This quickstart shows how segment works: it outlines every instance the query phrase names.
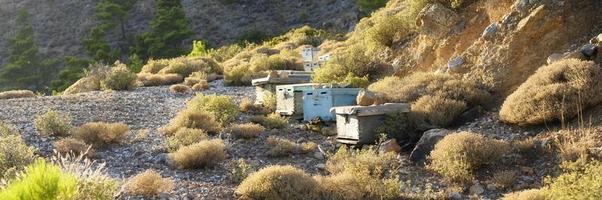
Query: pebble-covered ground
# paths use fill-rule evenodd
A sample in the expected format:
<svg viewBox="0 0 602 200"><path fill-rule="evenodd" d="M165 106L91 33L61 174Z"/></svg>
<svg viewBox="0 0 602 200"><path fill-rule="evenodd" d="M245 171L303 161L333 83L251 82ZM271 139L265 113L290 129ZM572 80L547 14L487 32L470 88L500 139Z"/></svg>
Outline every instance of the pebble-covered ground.
<svg viewBox="0 0 602 200"><path fill-rule="evenodd" d="M326 152L333 153L338 146L332 137L324 136L304 129L304 124L293 122L285 130L267 130L257 139L247 140L230 138L226 135L216 135L226 141L228 149L228 160L213 168L193 170L172 169L166 162L165 138L156 130L166 124L196 94L171 94L168 86L139 88L133 91L93 92L67 96L59 96L6 100L0 100L0 120L12 123L18 127L26 141L37 149L38 154L45 157L52 157L52 142L60 139L37 136L33 123L35 116L51 109L71 114L75 126L88 122L122 122L128 124L130 128L129 138L123 144L110 146L96 150L95 161L106 163L110 175L122 181L147 169L154 169L166 177L173 179L175 183L174 190L157 198L162 199L236 199L234 192L238 184L229 179L229 167L228 163L242 158L253 165L256 169L274 164L291 165L302 168L313 175L323 174L325 158L320 152L284 157L269 157L266 153L269 147L265 143L268 136L274 135L298 142L314 141ZM549 127L539 127L527 129L507 125L500 122L495 111L491 111L473 121L451 128L455 130L465 130L486 134L492 137L509 141L536 135L549 129ZM401 152L400 159L402 166L399 170L401 179L405 182L404 193L419 196L434 194L448 188L440 178L427 170L422 166L411 164L408 160L409 152ZM521 166L517 189L535 187L541 183L541 177L551 168L545 158L534 158L530 160L521 159L512 166ZM224 87L222 81L211 82L211 88L202 93L225 95L231 96L237 102L246 97L254 99L254 87ZM486 181L473 184L482 189L482 197L495 199L509 190L489 187ZM459 194L454 194L450 197L465 199L471 191L467 189ZM144 199L141 197L135 197L122 194L117 199ZM479 179L487 180L491 173L486 170ZM244 123L249 116L242 115L237 123Z"/></svg>

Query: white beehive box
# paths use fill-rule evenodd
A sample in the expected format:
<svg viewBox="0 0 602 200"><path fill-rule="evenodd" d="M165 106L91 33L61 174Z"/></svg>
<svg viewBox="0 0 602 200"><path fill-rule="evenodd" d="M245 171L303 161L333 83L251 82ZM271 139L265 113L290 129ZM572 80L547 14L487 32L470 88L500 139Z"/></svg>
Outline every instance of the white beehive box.
<svg viewBox="0 0 602 200"><path fill-rule="evenodd" d="M317 86L321 84L311 83L307 83L305 84L300 84L282 85L276 86L276 95L277 107L276 113L286 116L291 116L294 118L303 118L303 91L310 90Z"/></svg>
<svg viewBox="0 0 602 200"><path fill-rule="evenodd" d="M388 104L372 106L353 106L335 107L330 110L336 114L337 140L338 142L346 144L369 144L374 143L377 138L376 134L376 130L383 124L386 114L390 113L399 112L409 113L411 109L410 104L400 103L392 103Z"/></svg>
<svg viewBox="0 0 602 200"><path fill-rule="evenodd" d="M310 121L316 118L319 118L323 121L334 121L335 117L334 113L329 112L331 108L339 106L343 106L356 105L356 98L361 88L316 88L316 89L304 91L304 95L303 99L304 103L303 108L304 121Z"/></svg>
<svg viewBox="0 0 602 200"><path fill-rule="evenodd" d="M272 73L266 77L252 80L252 85L256 86L256 99L255 104L263 104L265 96L271 95L275 95L276 91L276 86L281 85L294 84L309 83L311 79L312 72L299 71L285 70L278 70L274 72L276 73Z"/></svg>

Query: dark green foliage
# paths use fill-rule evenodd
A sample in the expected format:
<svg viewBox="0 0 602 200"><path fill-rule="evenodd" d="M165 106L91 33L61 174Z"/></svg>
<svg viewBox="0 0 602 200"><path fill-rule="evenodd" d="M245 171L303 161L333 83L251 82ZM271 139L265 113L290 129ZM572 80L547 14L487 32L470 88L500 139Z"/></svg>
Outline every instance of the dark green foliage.
<svg viewBox="0 0 602 200"><path fill-rule="evenodd" d="M131 72L138 73L140 72L145 63L144 62L137 54L133 54L129 56L128 64L127 67Z"/></svg>
<svg viewBox="0 0 602 200"><path fill-rule="evenodd" d="M188 21L186 18L185 13L179 0L157 0L157 5L154 19L150 23L150 31L136 37L136 43L133 49L134 53L138 54L142 59L153 58L166 58L175 57L187 53L183 46L184 41L195 33L188 27Z"/></svg>
<svg viewBox="0 0 602 200"><path fill-rule="evenodd" d="M128 47L121 47L121 49L112 49L105 37L107 33L117 27L119 27L120 37L120 43L125 44L127 40L127 35L125 23L129 16L128 14L136 2L136 0L103 0L96 5L96 18L99 22L99 24L91 29L90 35L83 41L85 48L90 56L97 62L112 63L119 59L120 54L124 54Z"/></svg>
<svg viewBox="0 0 602 200"><path fill-rule="evenodd" d="M21 89L27 89L37 91L44 90L44 86L50 81L50 72L52 72L52 66L56 63L52 60L44 59L38 55L38 47L35 43L34 38L34 34L30 19L26 10L20 10L16 20L17 27L15 36L8 40L9 55L8 56L8 63L0 71L0 90L7 89L12 89L16 88Z"/></svg>
<svg viewBox="0 0 602 200"><path fill-rule="evenodd" d="M369 14L373 11L385 6L388 1L389 0L357 0L357 2L356 2L359 7L361 12L364 14Z"/></svg>
<svg viewBox="0 0 602 200"><path fill-rule="evenodd" d="M270 36L262 31L258 30L251 30L245 32L237 38L237 43L241 44L250 43L254 44L258 44L262 43L270 38Z"/></svg>
<svg viewBox="0 0 602 200"><path fill-rule="evenodd" d="M61 92L68 88L71 85L84 76L84 72L86 68L90 65L90 61L82 59L75 57L69 56L65 58L65 66L58 74L57 78L51 82L50 90L54 92Z"/></svg>

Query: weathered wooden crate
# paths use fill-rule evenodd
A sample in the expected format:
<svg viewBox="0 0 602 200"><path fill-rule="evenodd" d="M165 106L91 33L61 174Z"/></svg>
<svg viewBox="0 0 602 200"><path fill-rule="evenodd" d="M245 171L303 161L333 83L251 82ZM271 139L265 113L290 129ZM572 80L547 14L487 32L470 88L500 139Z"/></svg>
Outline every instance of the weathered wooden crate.
<svg viewBox="0 0 602 200"><path fill-rule="evenodd" d="M356 105L356 98L360 90L359 88L319 88L316 89L304 91L303 117L305 121L309 121L314 119L318 117L323 121L335 121L335 114L330 112L331 108L339 106L343 106Z"/></svg>
<svg viewBox="0 0 602 200"><path fill-rule="evenodd" d="M276 113L286 116L291 116L297 119L303 118L303 92L307 90L311 90L315 87L321 85L314 83L307 83L305 84L300 84L282 85L276 86L276 95L277 107Z"/></svg>
<svg viewBox="0 0 602 200"><path fill-rule="evenodd" d="M336 114L337 140L338 142L346 144L373 144L377 138L376 130L383 124L386 114L397 112L409 113L411 109L410 104L400 103L392 103L388 104L373 106L352 106L336 107L330 110Z"/></svg>
<svg viewBox="0 0 602 200"><path fill-rule="evenodd" d="M276 91L276 86L281 85L294 84L309 83L311 79L312 72L297 71L285 70L278 70L266 77L252 80L252 85L256 86L256 104L263 104L264 100L264 97L268 96L275 95Z"/></svg>

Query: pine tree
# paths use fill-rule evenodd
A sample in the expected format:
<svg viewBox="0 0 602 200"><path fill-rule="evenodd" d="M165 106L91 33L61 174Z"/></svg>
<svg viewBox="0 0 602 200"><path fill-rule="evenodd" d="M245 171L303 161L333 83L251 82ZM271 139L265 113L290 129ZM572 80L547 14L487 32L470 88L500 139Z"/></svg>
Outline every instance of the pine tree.
<svg viewBox="0 0 602 200"><path fill-rule="evenodd" d="M16 18L17 30L16 35L8 41L9 54L8 58L8 62L0 71L0 85L2 85L4 89L28 89L38 91L44 89L44 85L49 82L51 77L49 75L52 70L53 60L43 59L38 55L38 47L35 43L34 38L34 34L29 15L26 10L20 10Z"/></svg>
<svg viewBox="0 0 602 200"><path fill-rule="evenodd" d="M135 4L137 0L103 0L96 5L96 18L99 22L99 24L91 29L90 34L83 42L88 53L96 62L112 63L119 59L120 55L125 54L128 48L127 43L127 38L126 21L129 16L129 12ZM120 36L120 49L112 49L108 42L105 38L108 32L116 28L119 28Z"/></svg>
<svg viewBox="0 0 602 200"><path fill-rule="evenodd" d="M157 5L154 19L150 23L151 30L141 35L136 38L136 45L132 51L144 59L153 58L165 58L174 57L185 54L187 51L182 46L184 41L193 35L193 31L189 29L185 13L179 0L156 0Z"/></svg>
<svg viewBox="0 0 602 200"><path fill-rule="evenodd" d="M86 68L90 65L90 61L82 59L76 57L68 56L65 59L65 66L58 74L57 78L51 82L50 88L53 92L62 92L74 83L84 76L84 72Z"/></svg>

